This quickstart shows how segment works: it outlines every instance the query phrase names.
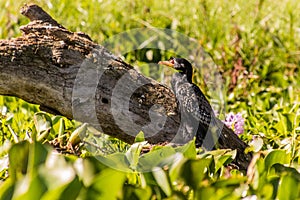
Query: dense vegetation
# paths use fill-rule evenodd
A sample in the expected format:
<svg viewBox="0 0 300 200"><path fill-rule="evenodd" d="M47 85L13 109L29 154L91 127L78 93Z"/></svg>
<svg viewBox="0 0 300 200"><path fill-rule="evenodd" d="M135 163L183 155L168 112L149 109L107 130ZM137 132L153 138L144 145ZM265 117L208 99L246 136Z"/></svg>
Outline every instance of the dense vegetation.
<svg viewBox="0 0 300 200"><path fill-rule="evenodd" d="M92 152L85 149L83 143L77 143L76 135L84 133L96 133L97 131L81 123L39 111L39 107L15 98L0 96L0 199L97 199L203 199L300 199L300 141L299 94L300 79L299 75L300 55L300 4L298 0L275 1L267 0L245 1L241 0L163 1L106 1L51 0L47 1L35 1L56 19L60 23L72 31L83 31L100 44L113 35L135 28L148 27L166 28L178 31L197 40L216 63L224 81L226 112L241 113L245 120L244 133L239 136L251 146L250 150L255 152L253 165L248 169L248 174L232 169L228 165L235 155L235 151L223 150L204 152L200 149L195 149L193 142L177 148L157 146L152 147L149 153L140 155L142 150L149 147L144 141L142 132L138 137L135 144L131 146L120 141L101 134L93 140L99 148L92 148ZM19 14L19 10L23 3L9 0L0 2L0 38L5 39L19 36L19 26L29 23L27 19ZM154 50L153 56L149 58L146 51L134 51L123 55L125 60L136 66L147 66L140 69L145 75L160 79L160 74L165 73L161 68L153 70L145 64L167 58L169 54L159 50ZM106 160L118 163L117 169L110 168L98 160ZM200 72L193 78L200 86L204 87ZM147 173L138 173L146 167ZM61 153L55 153L54 147Z"/></svg>

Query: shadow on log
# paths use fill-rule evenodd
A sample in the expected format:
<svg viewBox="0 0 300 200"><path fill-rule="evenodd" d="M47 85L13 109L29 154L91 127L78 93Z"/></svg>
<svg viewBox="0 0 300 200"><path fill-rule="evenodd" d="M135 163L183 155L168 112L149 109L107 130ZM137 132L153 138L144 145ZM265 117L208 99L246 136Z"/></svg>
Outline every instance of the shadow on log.
<svg viewBox="0 0 300 200"><path fill-rule="evenodd" d="M93 42L88 35L69 31L61 25L36 5L25 5L20 12L32 21L21 28L23 35L17 38L8 40L0 40L0 94L19 97L31 103L39 104L43 110L81 121L90 123L103 132L128 143L133 143L136 134L143 131L148 142L154 144L171 142L177 133L180 123L180 117L175 97L171 89L139 73L126 63L103 47ZM238 145L241 141L237 137L229 135L228 141L218 147L229 148L238 148L236 163L244 170L249 164L251 156L243 153L247 145L243 143L242 147L231 143L238 140Z"/></svg>

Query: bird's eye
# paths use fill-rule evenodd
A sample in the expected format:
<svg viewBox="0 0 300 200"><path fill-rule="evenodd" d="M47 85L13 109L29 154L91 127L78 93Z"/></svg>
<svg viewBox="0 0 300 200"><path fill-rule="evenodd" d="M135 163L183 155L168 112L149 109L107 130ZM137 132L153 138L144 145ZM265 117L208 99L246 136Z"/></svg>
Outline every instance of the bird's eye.
<svg viewBox="0 0 300 200"><path fill-rule="evenodd" d="M183 63L179 64L182 66L180 67L185 67Z"/></svg>
<svg viewBox="0 0 300 200"><path fill-rule="evenodd" d="M170 57L169 62L173 64L174 64L174 57Z"/></svg>

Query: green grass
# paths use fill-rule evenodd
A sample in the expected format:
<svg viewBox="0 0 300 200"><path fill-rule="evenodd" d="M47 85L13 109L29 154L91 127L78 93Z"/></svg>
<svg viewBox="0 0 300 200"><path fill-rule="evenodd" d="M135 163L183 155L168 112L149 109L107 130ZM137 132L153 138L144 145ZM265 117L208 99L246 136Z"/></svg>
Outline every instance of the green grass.
<svg viewBox="0 0 300 200"><path fill-rule="evenodd" d="M120 166L128 168L127 172L114 171L91 158L92 154L79 145L72 152L67 148L67 154L80 152L83 159L63 154L54 159L52 149L40 143L53 142L63 153L69 138L83 130L80 123L45 113L40 113L38 107L12 97L0 97L0 142L2 146L0 153L0 176L3 181L0 185L0 199L14 195L15 199L29 197L42 197L51 199L51 194L63 198L67 195L69 190L80 191L79 198L115 196L127 199L160 199L165 198L200 199L239 199L246 196L255 195L259 198L270 199L293 199L300 198L299 188L300 150L299 105L300 79L299 75L300 55L300 3L296 0L286 0L282 3L269 0L245 1L241 0L163 1L100 1L92 0L86 1L70 0L56 1L33 1L41 6L62 25L73 31L80 31L89 34L94 41L100 44L116 34L135 28L168 28L194 38L214 60L224 81L224 93L226 105L226 112L242 112L245 119L245 133L240 137L250 144L256 153L256 161L249 177L236 170L228 171L224 164L229 163L234 152L217 151L204 154L187 145L188 151L178 159L162 158L163 162L158 164L154 158L163 151L167 155L178 155L179 149L155 147L146 157L139 157L140 147L126 145L120 141L104 136L89 140L101 147L104 152L93 146L91 147L98 155L107 156L114 161L120 162ZM27 19L18 13L24 2L7 1L1 0L0 5L0 38L7 39L20 35L19 27L28 23ZM142 66L140 70L147 76L155 77L161 81L161 73L167 73L160 68L153 70L146 62L156 62L169 56L170 52L154 50L153 59L148 58L145 51L128 52L123 58L132 64ZM156 171L143 174L136 171L142 162L156 163ZM73 175L65 182L61 180L55 185L50 179L61 170ZM211 95L205 86L201 73L197 70L194 80L203 88L207 95ZM30 186L24 194L18 192L19 184L27 179ZM5 161L9 154L9 160L20 159L20 166L8 165ZM61 164L57 168L46 165L52 159ZM72 170L82 166L84 171ZM15 154L16 148L23 155ZM40 149L43 155L33 149ZM96 132L89 128L86 132ZM22 140L31 141L29 145ZM27 161L31 163L39 163L27 165ZM47 174L45 169L53 173ZM4 141L11 141L10 145Z"/></svg>

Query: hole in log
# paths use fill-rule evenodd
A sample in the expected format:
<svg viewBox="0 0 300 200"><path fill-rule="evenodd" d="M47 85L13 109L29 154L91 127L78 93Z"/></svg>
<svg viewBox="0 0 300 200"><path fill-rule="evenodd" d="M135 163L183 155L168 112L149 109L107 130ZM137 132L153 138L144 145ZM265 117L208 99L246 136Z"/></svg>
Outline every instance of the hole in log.
<svg viewBox="0 0 300 200"><path fill-rule="evenodd" d="M107 104L108 104L108 99L104 98L101 99L102 103Z"/></svg>

